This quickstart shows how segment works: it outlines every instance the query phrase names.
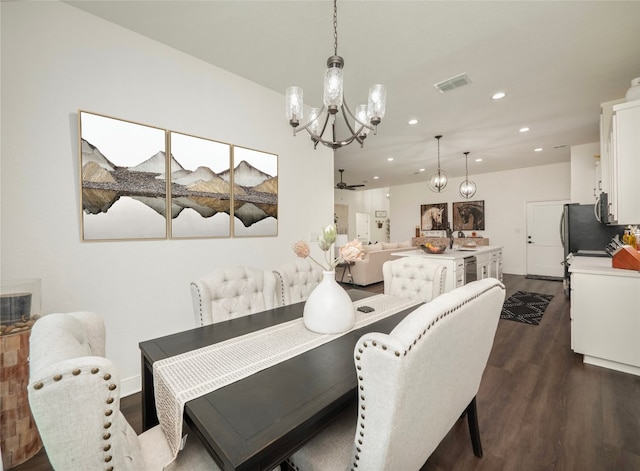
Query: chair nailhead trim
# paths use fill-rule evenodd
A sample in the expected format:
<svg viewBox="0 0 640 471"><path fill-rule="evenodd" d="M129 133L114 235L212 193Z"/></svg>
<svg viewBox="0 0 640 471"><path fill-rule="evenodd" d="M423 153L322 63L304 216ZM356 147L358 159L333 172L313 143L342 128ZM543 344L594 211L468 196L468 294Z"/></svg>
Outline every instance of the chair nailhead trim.
<svg viewBox="0 0 640 471"><path fill-rule="evenodd" d="M91 371L92 374L97 374L99 372L99 368L92 368Z"/></svg>
<svg viewBox="0 0 640 471"><path fill-rule="evenodd" d="M479 297L494 288L499 288L504 290L504 286L492 286L481 292L472 298L465 301L442 314L435 320L430 323L427 327L407 348L402 354L402 356L406 356L411 349L413 345L416 345L417 341L423 338L428 330L438 322L450 314L457 311L459 309L464 305ZM358 421L358 425L360 429L358 433L360 437L364 437L364 433L365 423L364 425L365 416L362 412ZM357 454L362 452L360 447L356 447L357 452L354 457L356 461L354 461L352 470L358 466L359 454ZM362 410L365 410L365 394L359 395L360 401L360 406ZM382 343L380 346L382 351L388 351L388 347ZM401 353L397 351L392 352L396 357L400 357ZM363 376L359 374L358 379L359 383L363 382ZM378 343L375 341L371 341L372 347L377 347ZM359 445L363 445L363 439L358 439L357 441ZM363 348L358 347L358 352L362 354L364 352ZM364 341L362 344L363 347L368 347L368 342ZM360 355L355 356L356 361L361 361ZM361 370L361 364L356 364L356 369ZM359 389L364 392L364 386L359 384Z"/></svg>
<svg viewBox="0 0 640 471"><path fill-rule="evenodd" d="M72 371L72 373L74 376L78 376L81 372L81 370L80 369L76 369Z"/></svg>
<svg viewBox="0 0 640 471"><path fill-rule="evenodd" d="M55 375L53 378L54 381L60 381L62 379L62 375L58 374L59 375Z"/></svg>

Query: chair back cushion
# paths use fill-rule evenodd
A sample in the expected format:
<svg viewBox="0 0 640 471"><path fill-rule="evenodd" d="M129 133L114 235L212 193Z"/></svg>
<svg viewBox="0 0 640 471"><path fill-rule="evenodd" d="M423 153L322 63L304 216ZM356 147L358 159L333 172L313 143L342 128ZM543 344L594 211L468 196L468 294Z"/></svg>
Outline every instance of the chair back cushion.
<svg viewBox="0 0 640 471"><path fill-rule="evenodd" d="M322 269L317 265L308 259L298 258L282 266L273 272L275 276L276 286L276 296L279 307L299 302L305 301L313 290L322 280Z"/></svg>
<svg viewBox="0 0 640 471"><path fill-rule="evenodd" d="M205 325L224 321L273 308L275 304L275 277L273 272L245 266L234 266L217 270L196 281L191 283L191 289L194 312L197 325Z"/></svg>
<svg viewBox="0 0 640 471"><path fill-rule="evenodd" d="M477 393L493 342L505 294L503 285L496 279L491 278L471 283L451 291L418 308L408 316L388 335L377 333L365 334L358 342L354 351L355 363L358 371L359 395L358 423L356 429L354 459L358 469L420 469Z"/></svg>
<svg viewBox="0 0 640 471"><path fill-rule="evenodd" d="M423 257L401 257L401 258L385 262L383 266L384 290L385 294L411 299L417 299L425 302L429 302L444 292L446 277L446 267L443 265Z"/></svg>
<svg viewBox="0 0 640 471"><path fill-rule="evenodd" d="M95 470L112 468L116 470L144 470L145 466L137 436L120 411L120 379L117 371L109 360L103 357L105 333L103 321L98 314L87 312L45 315L34 324L30 337L30 376L28 391L30 407L49 459L54 469L65 470Z"/></svg>

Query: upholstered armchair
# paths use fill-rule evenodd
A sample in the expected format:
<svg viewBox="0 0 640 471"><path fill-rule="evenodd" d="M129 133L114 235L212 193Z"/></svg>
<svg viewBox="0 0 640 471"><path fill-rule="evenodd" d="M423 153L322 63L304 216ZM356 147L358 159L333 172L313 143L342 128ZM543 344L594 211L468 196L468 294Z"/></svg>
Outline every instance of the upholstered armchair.
<svg viewBox="0 0 640 471"><path fill-rule="evenodd" d="M30 407L51 465L57 470L125 470L130 471L191 470L219 470L196 436L189 437L185 447L169 467L164 467L173 457L164 434L159 425L138 436L120 411L120 377L114 365L104 357L105 345L105 329L102 317L89 311L64 314L51 314L44 316L34 324L30 337L30 376L28 391Z"/></svg>
<svg viewBox="0 0 640 471"><path fill-rule="evenodd" d="M199 326L211 324L274 308L276 300L275 281L275 276L272 272L245 266L233 266L215 270L202 278L191 283L191 290L194 313L197 325Z"/></svg>
<svg viewBox="0 0 640 471"><path fill-rule="evenodd" d="M434 261L421 257L403 257L398 259L385 262L383 266L384 290L384 294L429 302L444 292L446 277L446 267Z"/></svg>
<svg viewBox="0 0 640 471"><path fill-rule="evenodd" d="M278 306L282 306L305 301L313 290L322 280L322 269L317 265L308 259L298 258L282 266L273 272L275 276L276 284L276 297Z"/></svg>
<svg viewBox="0 0 640 471"><path fill-rule="evenodd" d="M368 333L360 338L353 351L358 381L358 406L337 419L288 459L295 471L318 471L343 469L372 470L419 470L455 423L466 413L470 429L474 454L481 458L482 451L476 411L476 397L492 346L505 294L504 286L498 280L490 278L470 283L444 294L411 312L390 334Z"/></svg>

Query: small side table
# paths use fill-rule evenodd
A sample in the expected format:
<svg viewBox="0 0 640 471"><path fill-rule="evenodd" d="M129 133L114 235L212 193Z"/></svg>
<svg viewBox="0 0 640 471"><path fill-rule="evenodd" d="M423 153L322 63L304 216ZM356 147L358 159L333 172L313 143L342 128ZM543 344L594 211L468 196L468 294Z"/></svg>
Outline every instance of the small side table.
<svg viewBox="0 0 640 471"><path fill-rule="evenodd" d="M351 266L356 262L342 262L337 265L337 267L339 267L343 268L342 274L340 280L341 284L343 281L344 277L347 272L348 274L349 282L353 285L355 285L355 282L353 276L351 272Z"/></svg>

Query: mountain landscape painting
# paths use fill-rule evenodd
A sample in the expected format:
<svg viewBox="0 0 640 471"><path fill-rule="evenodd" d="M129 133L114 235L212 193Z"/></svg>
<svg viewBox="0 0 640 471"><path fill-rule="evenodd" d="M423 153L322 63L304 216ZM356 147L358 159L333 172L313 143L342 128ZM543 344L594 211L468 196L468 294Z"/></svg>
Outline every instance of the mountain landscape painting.
<svg viewBox="0 0 640 471"><path fill-rule="evenodd" d="M81 111L79 113L81 173L82 235L84 240L147 239L161 239L167 237L167 183L165 178L166 168L166 135L165 130Z"/></svg>
<svg viewBox="0 0 640 471"><path fill-rule="evenodd" d="M170 132L171 198L171 238L208 237L229 237L231 233L231 191L229 181L224 179L220 175L228 175L231 165L231 146L223 143L175 132Z"/></svg>
<svg viewBox="0 0 640 471"><path fill-rule="evenodd" d="M277 155L236 146L233 146L233 196L234 206L233 233L234 237L253 236L277 236L278 224L278 159ZM220 175L224 180L229 181L229 173Z"/></svg>
<svg viewBox="0 0 640 471"><path fill-rule="evenodd" d="M273 154L86 112L79 111L81 174L82 238L86 240L193 238L260 236L276 236L278 227L278 156Z"/></svg>

